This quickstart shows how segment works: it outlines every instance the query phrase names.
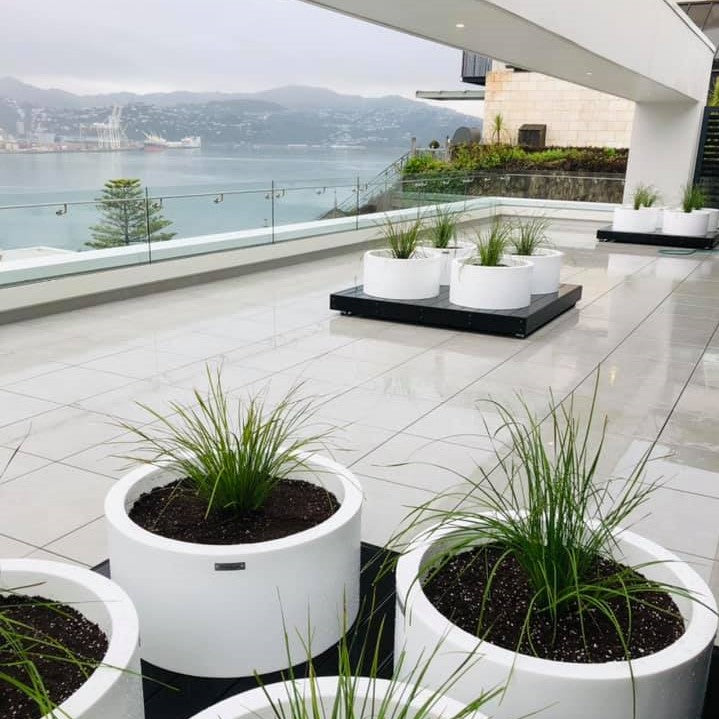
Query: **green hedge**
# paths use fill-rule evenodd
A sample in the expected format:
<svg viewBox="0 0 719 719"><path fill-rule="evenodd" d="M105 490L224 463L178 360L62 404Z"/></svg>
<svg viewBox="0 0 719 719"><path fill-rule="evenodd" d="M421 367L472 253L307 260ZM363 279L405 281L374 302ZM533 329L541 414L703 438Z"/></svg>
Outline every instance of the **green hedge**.
<svg viewBox="0 0 719 719"><path fill-rule="evenodd" d="M581 172L625 174L628 155L628 149L571 147L563 148L549 148L538 150L509 145L490 145L478 144L454 148L451 161L440 160L430 155L418 155L407 160L403 169L404 176L431 175L495 171L514 172L548 171L559 172Z"/></svg>

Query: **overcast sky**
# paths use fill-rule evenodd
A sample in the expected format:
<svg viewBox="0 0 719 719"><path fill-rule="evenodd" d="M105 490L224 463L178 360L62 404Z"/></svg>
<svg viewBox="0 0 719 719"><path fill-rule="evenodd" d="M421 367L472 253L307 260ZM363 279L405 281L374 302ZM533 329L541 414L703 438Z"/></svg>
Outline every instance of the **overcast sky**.
<svg viewBox="0 0 719 719"><path fill-rule="evenodd" d="M0 35L0 72L43 87L58 87L82 94L124 90L139 92L185 90L255 91L287 84L302 84L328 87L343 92L370 95L394 93L412 97L416 89L454 89L460 87L460 51L346 17L294 0L103 0L1 0L4 7ZM481 103L452 103L467 114L480 114Z"/></svg>

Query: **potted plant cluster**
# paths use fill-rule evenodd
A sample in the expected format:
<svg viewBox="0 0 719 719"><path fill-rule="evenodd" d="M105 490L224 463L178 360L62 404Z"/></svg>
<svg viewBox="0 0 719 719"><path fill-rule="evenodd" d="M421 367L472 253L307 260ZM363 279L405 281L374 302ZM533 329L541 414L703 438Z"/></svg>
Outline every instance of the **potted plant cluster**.
<svg viewBox="0 0 719 719"><path fill-rule="evenodd" d="M544 217L535 217L521 222L515 227L511 243L513 251L511 255L512 259L529 259L532 263L531 295L557 292L560 284L560 274L563 261L564 253L548 246L547 232L550 222Z"/></svg>
<svg viewBox="0 0 719 719"><path fill-rule="evenodd" d="M451 268L453 260L467 256L472 253L473 243L458 239L457 230L462 218L462 213L449 207L445 208L438 206L434 212L434 222L429 228L429 235L431 246L441 254L442 260L442 267L440 277L440 285L449 285L451 277Z"/></svg>
<svg viewBox="0 0 719 719"><path fill-rule="evenodd" d="M632 196L632 205L614 208L612 229L616 231L627 232L652 233L661 225L661 208L656 206L660 194L651 186L643 184L637 184Z"/></svg>
<svg viewBox="0 0 719 719"><path fill-rule="evenodd" d="M527 411L528 421L520 421L498 404L495 410L504 421L499 433L507 441L496 445L499 477L485 474L464 497L440 497L440 504L456 508L444 511L436 501L419 509L413 521L433 519L438 523L411 543L396 565L397 610L396 641L411 663L442 639L443 645L426 673L425 685L436 688L469 653L481 656L475 667L453 686L449 694L460 701L480 688L504 686L504 691L486 704L486 712L496 719L509 719L544 711L554 719L696 719L701 713L717 620L716 605L707 584L685 563L661 547L621 527L655 488L642 480L646 456L628 478L601 483L596 474L604 437L604 427L595 446L592 441L591 414L586 426L575 417L571 403L552 410L550 432Z"/></svg>
<svg viewBox="0 0 719 719"><path fill-rule="evenodd" d="M105 505L112 577L132 597L139 615L144 659L163 668L200 677L235 677L278 670L287 666L287 651L292 662L303 659L303 647L297 630L306 628L308 615L313 619L313 648L322 653L341 637L343 611L353 622L359 605L360 523L362 492L355 478L343 467L315 453L327 433L312 433L313 401L298 397L298 386L270 409L263 394L232 404L222 387L220 375L208 372L209 389L206 395L195 390L195 406L170 405L170 418L146 406L155 427L123 425L139 440L144 465L122 478L108 494ZM283 621L289 629L288 649L283 644Z"/></svg>
<svg viewBox="0 0 719 719"><path fill-rule="evenodd" d="M387 218L383 227L383 236L387 244L386 249L368 250L364 256L364 292L369 295L386 299L397 299L406 300L431 298L439 294L440 280L443 261L442 255L432 248L422 246L420 242L424 224L419 219L409 223L395 222Z"/></svg>
<svg viewBox="0 0 719 719"><path fill-rule="evenodd" d="M142 719L144 714L139 652L139 630L137 614L128 596L115 584L90 570L58 562L30 559L0 560L0 715L6 719Z"/></svg>
<svg viewBox="0 0 719 719"><path fill-rule="evenodd" d="M681 209L664 209L662 231L666 234L672 235L698 237L705 236L709 231L709 224L711 213L703 210L705 202L705 196L703 191L698 185L688 184L683 188Z"/></svg>
<svg viewBox="0 0 719 719"><path fill-rule="evenodd" d="M453 304L476 309L503 310L520 308L529 305L531 300L532 262L525 258L513 257L507 254L512 238L513 226L496 216L489 227L478 231L476 245L472 254L468 258L454 260L451 268L450 300Z"/></svg>

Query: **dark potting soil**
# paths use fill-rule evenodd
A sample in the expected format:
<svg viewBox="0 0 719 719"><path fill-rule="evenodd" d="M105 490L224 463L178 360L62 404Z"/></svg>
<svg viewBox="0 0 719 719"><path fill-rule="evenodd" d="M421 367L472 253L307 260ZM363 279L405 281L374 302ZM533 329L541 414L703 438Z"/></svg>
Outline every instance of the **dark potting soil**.
<svg viewBox="0 0 719 719"><path fill-rule="evenodd" d="M504 550L495 544L468 551L453 558L423 584L423 590L434 607L455 625L498 646L525 654L562 662L595 663L626 660L626 652L612 623L598 611L587 609L584 615L584 641L579 611L569 606L559 615L555 635L553 625L546 611L533 609L528 631L531 642L525 637L518 647L533 591L526 575L514 557L506 556L497 569L486 598L487 581ZM657 606L658 610L635 601L630 604L631 612L621 599L612 599L609 603L618 620L627 643L630 657L636 659L656 652L670 645L684 634L684 622L673 599L664 591L641 594L642 601ZM626 568L612 561L598 558L594 568L595 578L606 578ZM479 626L482 602L485 608Z"/></svg>
<svg viewBox="0 0 719 719"><path fill-rule="evenodd" d="M101 663L107 651L108 641L102 630L72 607L58 604L38 596L9 595L0 598L0 611L11 620L25 625L8 627L28 637L21 642L25 652L34 662L49 698L56 705L61 704L83 685L97 664ZM4 679L0 684L0 718L5 719L36 719L43 714L36 703ZM0 670L19 681L32 686L30 675L22 665L18 666L18 655L4 639L0 639ZM67 661L68 655L63 649L37 642L57 642L85 664L81 667Z"/></svg>
<svg viewBox="0 0 719 719"><path fill-rule="evenodd" d="M167 485L155 488L139 497L129 512L129 516L136 524L153 533L176 540L202 544L238 544L259 542L282 538L316 526L334 514L340 506L334 494L314 484L299 480L281 480L275 487L264 506L260 510L239 514L235 511L222 509L214 510L207 517L207 503L196 495L189 483L180 480Z"/></svg>

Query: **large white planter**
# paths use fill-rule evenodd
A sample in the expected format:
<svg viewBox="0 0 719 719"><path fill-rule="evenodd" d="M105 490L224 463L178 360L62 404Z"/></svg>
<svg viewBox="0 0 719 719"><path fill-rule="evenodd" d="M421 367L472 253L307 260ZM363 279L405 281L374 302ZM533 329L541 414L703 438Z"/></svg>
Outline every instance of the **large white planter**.
<svg viewBox="0 0 719 719"><path fill-rule="evenodd" d="M57 708L54 713L43 718L67 717L78 719L141 719L144 715L139 649L139 628L137 614L127 594L114 583L87 569L57 562L27 559L10 559L0 561L0 592L32 586L32 593L70 605L103 630L108 637L108 649L101 665L90 676L83 686Z"/></svg>
<svg viewBox="0 0 719 719"><path fill-rule="evenodd" d="M710 233L716 233L719 229L719 209L713 208L703 208L705 212L709 212L708 231Z"/></svg>
<svg viewBox="0 0 719 719"><path fill-rule="evenodd" d="M515 309L528 306L531 300L532 262L526 259L517 259L507 256L502 259L505 266L497 267L488 267L470 264L465 260L455 260L452 265L450 288L450 302L456 305L478 309L498 310Z"/></svg>
<svg viewBox="0 0 719 719"><path fill-rule="evenodd" d="M442 249L435 250L442 256L442 265L440 277L440 285L449 285L451 280L451 270L452 262L456 259L463 259L471 255L475 246L473 243L460 241L455 245Z"/></svg>
<svg viewBox="0 0 719 719"><path fill-rule="evenodd" d="M444 681L471 652L478 656L477 664L455 684L450 694L461 702L481 688L490 689L509 682L503 696L488 704L484 710L495 719L515 719L546 708L547 715L555 719L698 719L701 714L713 642L717 627L714 598L704 581L685 563L661 547L633 533L625 531L617 534L618 550L616 559L631 564L666 562L645 567L642 571L648 578L669 583L689 592L705 603L707 607L678 596L674 598L685 620L686 633L672 645L654 654L632 662L636 699L636 715L632 712L633 701L632 678L628 663L576 664L552 661L519 654L479 640L451 623L431 605L416 579L424 562L432 557L438 542L449 529L440 529L417 543L412 550L399 560L396 577L397 593L396 650L404 648L410 666L422 652L443 643L426 676L425 684L430 688Z"/></svg>
<svg viewBox="0 0 719 719"><path fill-rule="evenodd" d="M531 294L543 294L554 293L558 291L560 283L560 275L564 254L563 252L547 248L539 248L530 256L511 255L515 260L522 259L528 260L532 263Z"/></svg>
<svg viewBox="0 0 719 719"><path fill-rule="evenodd" d="M651 233L658 227L660 213L658 208L641 208L637 211L631 206L614 207L612 229L619 232Z"/></svg>
<svg viewBox="0 0 719 719"><path fill-rule="evenodd" d="M363 287L365 294L386 299L400 299L405 300L430 298L438 295L443 261L441 254L436 250L429 248L418 248L414 257L407 259L395 259L389 250L370 250L364 254L364 266Z"/></svg>
<svg viewBox="0 0 719 719"><path fill-rule="evenodd" d="M334 493L341 505L337 512L320 525L278 540L237 545L206 545L172 540L147 531L131 521L127 513L141 494L179 478L165 469L142 467L122 478L110 491L105 501L112 577L133 598L140 620L143 659L166 669L201 677L236 677L278 670L289 666L282 628L285 622L293 664L307 658L302 642L308 640L308 620L312 628L312 652L317 655L337 642L342 632L344 611L348 625L355 620L359 604L360 534L362 491L354 476L335 462L315 455L306 455L312 472L302 471L296 478L311 481Z"/></svg>
<svg viewBox="0 0 719 719"><path fill-rule="evenodd" d="M683 236L704 236L708 233L709 212L697 211L687 213L681 210L673 210L665 209L663 213L663 219L662 230L664 234Z"/></svg>
<svg viewBox="0 0 719 719"><path fill-rule="evenodd" d="M377 679L373 681L359 677L356 681L356 695L355 716L371 719L378 713L391 689L391 699L384 708L387 716L405 716L421 715L428 719L451 719L462 711L463 705L449 697L433 698L431 691L417 690L410 686L398 682L392 687L389 680ZM308 715L312 717L310 681L299 678L293 687L278 683L246 692L227 699L197 714L193 719L277 719L267 695L277 705L281 704L287 715L291 716L289 709L288 696L294 697L295 688L302 697L307 699ZM333 703L338 695L338 677L319 677L315 682L317 700L321 706L320 713L328 717L332 715ZM469 715L468 719L485 719L485 715L479 712Z"/></svg>

